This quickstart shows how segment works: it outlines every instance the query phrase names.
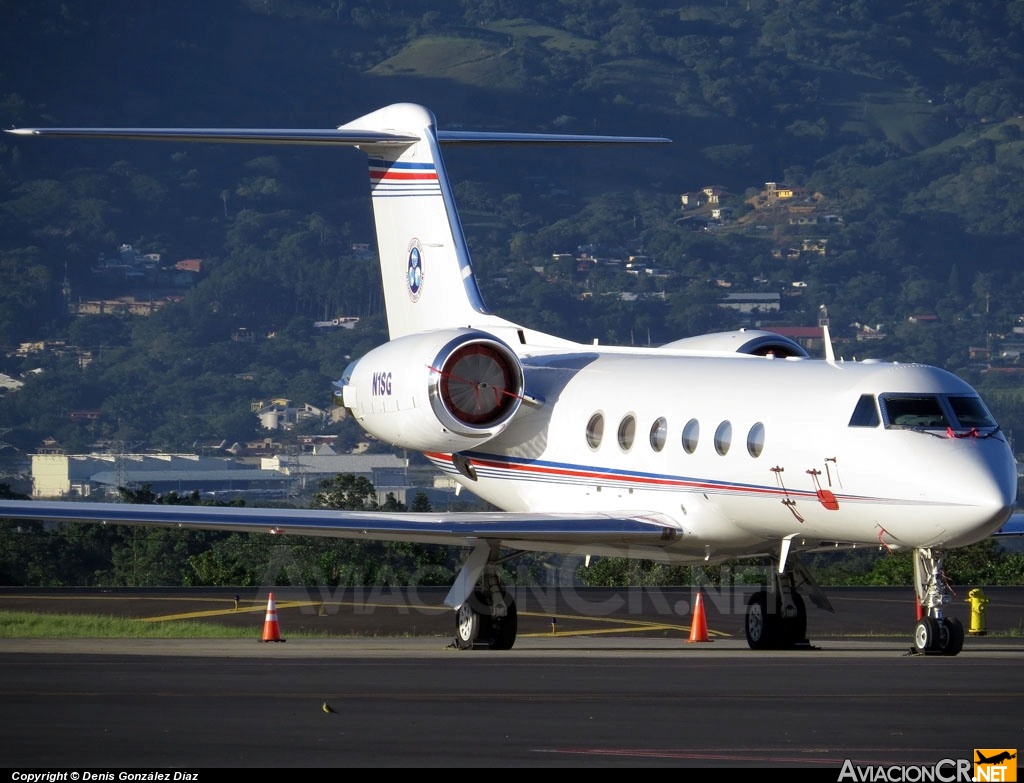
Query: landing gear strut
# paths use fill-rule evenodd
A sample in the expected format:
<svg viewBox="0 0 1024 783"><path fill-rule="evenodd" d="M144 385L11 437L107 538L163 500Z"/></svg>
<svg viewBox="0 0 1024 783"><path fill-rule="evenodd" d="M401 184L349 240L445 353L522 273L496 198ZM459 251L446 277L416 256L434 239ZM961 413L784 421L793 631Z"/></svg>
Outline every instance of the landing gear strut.
<svg viewBox="0 0 1024 783"><path fill-rule="evenodd" d="M811 646L806 637L807 627L807 611L804 599L798 591L798 586L806 589L815 605L832 612L832 607L813 580L807 570L795 555L789 554L785 568L781 571L773 560L773 582L769 588L755 592L748 600L745 623L746 636L749 647L753 649L791 649Z"/></svg>
<svg viewBox="0 0 1024 783"><path fill-rule="evenodd" d="M513 647L517 633L517 612L513 594L503 587L498 575L498 564L510 558L500 559L499 545L483 543L471 554L450 593L448 603L455 606L455 637L454 646L459 649L471 649L478 646L484 646L496 650L508 650ZM461 588L469 592L464 598L456 593ZM464 586L476 583L479 578L479 583L471 590Z"/></svg>
<svg viewBox="0 0 1024 783"><path fill-rule="evenodd" d="M944 616L943 607L952 601L952 593L944 578L942 567L945 553L941 550L925 549L914 549L914 573L916 597L921 610L921 616L914 627L913 650L918 654L955 656L961 652L964 641L964 629L960 620Z"/></svg>

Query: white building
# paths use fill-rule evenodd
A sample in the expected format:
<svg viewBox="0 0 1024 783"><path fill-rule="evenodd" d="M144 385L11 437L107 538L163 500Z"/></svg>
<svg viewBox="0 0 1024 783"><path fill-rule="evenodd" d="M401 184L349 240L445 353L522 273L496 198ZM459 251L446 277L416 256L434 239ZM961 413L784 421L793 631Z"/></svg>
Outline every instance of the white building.
<svg viewBox="0 0 1024 783"><path fill-rule="evenodd" d="M288 477L277 472L251 468L227 458L209 457L187 454L101 454L71 455L51 454L31 454L32 476L32 497L39 498L88 497L96 493L112 495L118 487L136 487L148 485L157 493L175 491L181 494L222 490L283 489L288 485Z"/></svg>

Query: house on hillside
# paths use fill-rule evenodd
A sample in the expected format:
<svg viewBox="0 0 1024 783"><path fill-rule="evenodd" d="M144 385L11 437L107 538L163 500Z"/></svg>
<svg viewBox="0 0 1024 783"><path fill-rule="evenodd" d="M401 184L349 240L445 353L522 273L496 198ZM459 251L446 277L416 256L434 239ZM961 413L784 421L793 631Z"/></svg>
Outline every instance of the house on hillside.
<svg viewBox="0 0 1024 783"><path fill-rule="evenodd" d="M727 189L720 185L711 185L702 188L702 192L706 198L708 204L719 204L721 201L728 193Z"/></svg>
<svg viewBox="0 0 1024 783"><path fill-rule="evenodd" d="M268 401L258 401L251 404L251 410L258 416L262 429L273 430L291 430L298 422L314 419L322 421L328 417L327 411L307 403L298 406L293 405L292 401L284 398L278 398Z"/></svg>
<svg viewBox="0 0 1024 783"><path fill-rule="evenodd" d="M781 297L779 293L734 292L736 293L727 293L720 303L720 306L736 310L745 315L756 313L778 312L780 308Z"/></svg>
<svg viewBox="0 0 1024 783"><path fill-rule="evenodd" d="M765 182L764 195L769 203L805 198L809 195L809 191L805 188L787 185L783 183L771 182Z"/></svg>

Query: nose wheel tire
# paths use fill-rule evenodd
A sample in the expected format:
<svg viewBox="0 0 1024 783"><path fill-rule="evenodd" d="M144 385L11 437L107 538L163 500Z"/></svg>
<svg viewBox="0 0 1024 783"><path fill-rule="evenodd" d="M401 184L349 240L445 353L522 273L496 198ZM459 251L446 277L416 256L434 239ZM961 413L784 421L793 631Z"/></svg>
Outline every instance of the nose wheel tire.
<svg viewBox="0 0 1024 783"><path fill-rule="evenodd" d="M916 623L914 633L914 646L918 653L925 654L937 651L938 638L939 634L939 625L938 621L930 617L923 617Z"/></svg>
<svg viewBox="0 0 1024 783"><path fill-rule="evenodd" d="M950 656L955 656L961 652L964 641L964 630L961 622L955 618L944 618L940 620L930 617L922 617L915 626L914 635L914 647L916 652L920 654L938 654Z"/></svg>
<svg viewBox="0 0 1024 783"><path fill-rule="evenodd" d="M961 621L955 618L944 618L941 623L940 640L942 654L949 656L954 656L960 653L963 647L965 634Z"/></svg>

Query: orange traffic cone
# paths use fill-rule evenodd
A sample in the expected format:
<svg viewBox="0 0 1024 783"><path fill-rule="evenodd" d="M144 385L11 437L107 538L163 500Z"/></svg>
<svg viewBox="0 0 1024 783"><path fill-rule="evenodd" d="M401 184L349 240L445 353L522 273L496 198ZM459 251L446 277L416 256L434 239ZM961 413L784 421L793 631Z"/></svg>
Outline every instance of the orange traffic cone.
<svg viewBox="0 0 1024 783"><path fill-rule="evenodd" d="M285 640L281 638L275 602L273 593L269 593L268 602L263 630L261 642L284 642Z"/></svg>
<svg viewBox="0 0 1024 783"><path fill-rule="evenodd" d="M710 642L708 634L705 612L703 603L702 592L698 591L696 602L693 613L693 618L688 642Z"/></svg>

